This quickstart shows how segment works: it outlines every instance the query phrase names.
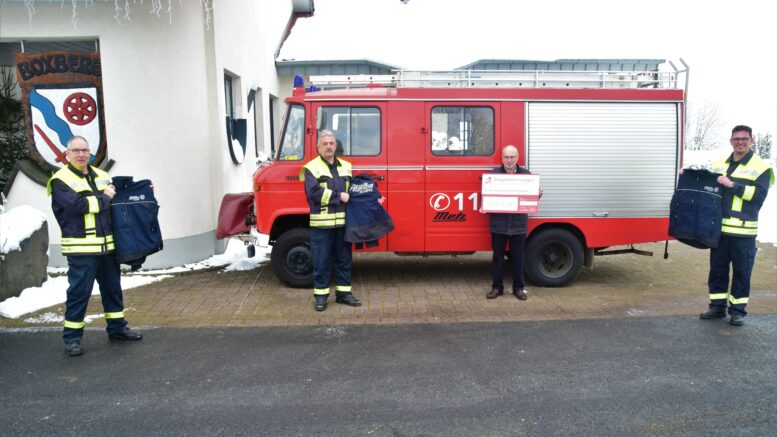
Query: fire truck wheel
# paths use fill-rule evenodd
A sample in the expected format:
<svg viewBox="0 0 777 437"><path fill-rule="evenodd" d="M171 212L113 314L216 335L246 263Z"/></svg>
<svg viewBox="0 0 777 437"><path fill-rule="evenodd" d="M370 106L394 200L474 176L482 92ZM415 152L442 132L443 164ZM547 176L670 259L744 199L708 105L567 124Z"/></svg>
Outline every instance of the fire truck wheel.
<svg viewBox="0 0 777 437"><path fill-rule="evenodd" d="M296 228L287 231L280 235L272 249L271 256L271 263L273 271L278 278L289 286L296 288L308 288L312 287L312 274L313 268L312 253L310 247L310 231L306 228Z"/></svg>
<svg viewBox="0 0 777 437"><path fill-rule="evenodd" d="M526 274L534 284L545 287L556 287L568 285L576 276L583 265L584 255L582 244L575 235L565 229L552 228L541 231L537 234L532 236L528 243L526 251L525 268Z"/></svg>

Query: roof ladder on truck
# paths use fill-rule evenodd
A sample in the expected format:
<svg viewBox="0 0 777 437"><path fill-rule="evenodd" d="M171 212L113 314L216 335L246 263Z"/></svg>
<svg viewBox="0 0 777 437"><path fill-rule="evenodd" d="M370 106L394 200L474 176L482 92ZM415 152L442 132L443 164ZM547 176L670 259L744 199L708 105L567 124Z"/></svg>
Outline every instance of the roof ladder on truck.
<svg viewBox="0 0 777 437"><path fill-rule="evenodd" d="M679 75L684 73L686 85L688 69L678 70L673 63L669 62L674 71L663 72L659 71L594 71L530 70L465 70L431 71L398 70L388 75L372 75L368 74L348 75L318 75L309 77L309 83L320 89L351 88L378 86L396 88L532 88L653 88L674 89L680 87Z"/></svg>

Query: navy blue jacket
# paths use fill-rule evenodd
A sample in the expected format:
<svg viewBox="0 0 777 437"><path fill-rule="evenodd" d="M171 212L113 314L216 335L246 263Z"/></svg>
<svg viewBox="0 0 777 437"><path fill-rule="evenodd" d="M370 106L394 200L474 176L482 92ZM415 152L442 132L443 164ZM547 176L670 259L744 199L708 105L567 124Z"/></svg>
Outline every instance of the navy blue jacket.
<svg viewBox="0 0 777 437"><path fill-rule="evenodd" d="M723 195L724 189L717 181L718 175L702 169L684 169L678 180L677 188L671 200L670 209L669 235L684 243L694 247L704 249L717 247L721 232L721 226L723 210Z"/></svg>
<svg viewBox="0 0 777 437"><path fill-rule="evenodd" d="M378 201L382 196L372 178L367 174L360 174L352 178L349 190L349 200L345 205L346 218L345 241L353 243L374 242L394 229L394 225L389 215Z"/></svg>
<svg viewBox="0 0 777 437"><path fill-rule="evenodd" d="M163 242L158 221L159 206L156 200L149 180L133 181L133 177L119 176L112 179L117 192L111 203L111 215L117 260L121 263L130 265L133 271L139 269L147 256L163 249Z"/></svg>
<svg viewBox="0 0 777 437"><path fill-rule="evenodd" d="M86 196L91 195L96 196L101 211L96 216L96 236L100 237L111 235L111 218L109 212L111 199L95 186L95 173L90 165L88 174L84 174L72 166L72 164L68 164L67 168L80 178L87 182L92 190L79 193L73 190L60 180L56 179L51 181L52 208L60 228L63 238L85 238L85 231L84 214L90 211ZM104 253L110 252L106 250Z"/></svg>

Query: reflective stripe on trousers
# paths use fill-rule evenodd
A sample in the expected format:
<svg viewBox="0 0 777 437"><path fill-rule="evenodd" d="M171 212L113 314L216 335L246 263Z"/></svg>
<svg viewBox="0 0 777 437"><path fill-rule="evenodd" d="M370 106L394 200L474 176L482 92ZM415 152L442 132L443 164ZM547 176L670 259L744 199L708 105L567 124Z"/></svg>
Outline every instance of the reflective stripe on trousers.
<svg viewBox="0 0 777 437"><path fill-rule="evenodd" d="M124 311L119 267L114 253L98 255L68 256L68 280L69 286L67 290L65 319L63 338L66 343L81 339L83 335L84 320L89 300L96 280L99 286L103 308L107 322L107 330L109 334L121 331L127 324L124 318Z"/></svg>
<svg viewBox="0 0 777 437"><path fill-rule="evenodd" d="M729 312L739 313L743 315L747 314L745 308L749 300L750 288L750 280L756 252L755 238L744 238L722 235L717 248L710 249L710 269L708 281L711 306L720 306L725 307L728 302ZM730 265L733 272L731 280L731 291L728 290Z"/></svg>
<svg viewBox="0 0 777 437"><path fill-rule="evenodd" d="M311 247L313 259L313 275L314 295L329 295L331 265L335 263L335 275L336 291L341 293L350 292L351 282L351 267L352 259L351 244L344 241L345 227L340 227L329 229L323 229L311 228Z"/></svg>

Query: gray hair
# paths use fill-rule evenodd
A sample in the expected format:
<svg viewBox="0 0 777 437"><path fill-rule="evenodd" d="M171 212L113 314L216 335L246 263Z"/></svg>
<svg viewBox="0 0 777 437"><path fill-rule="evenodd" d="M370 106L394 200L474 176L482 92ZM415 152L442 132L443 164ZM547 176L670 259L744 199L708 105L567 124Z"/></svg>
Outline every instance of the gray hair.
<svg viewBox="0 0 777 437"><path fill-rule="evenodd" d="M79 139L83 141L88 147L89 145L87 139L82 136L78 135L73 135L67 142L67 147L69 148L74 141Z"/></svg>
<svg viewBox="0 0 777 437"><path fill-rule="evenodd" d="M319 133L318 138L319 140L324 137L329 136L333 137L335 140L337 139L335 134L332 131L328 130L320 130Z"/></svg>

